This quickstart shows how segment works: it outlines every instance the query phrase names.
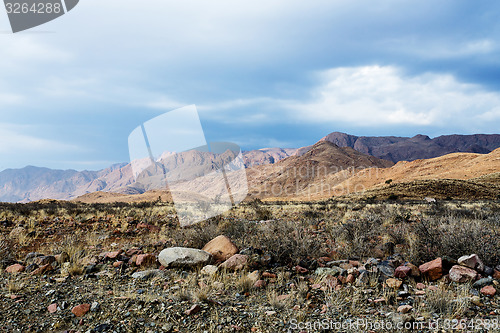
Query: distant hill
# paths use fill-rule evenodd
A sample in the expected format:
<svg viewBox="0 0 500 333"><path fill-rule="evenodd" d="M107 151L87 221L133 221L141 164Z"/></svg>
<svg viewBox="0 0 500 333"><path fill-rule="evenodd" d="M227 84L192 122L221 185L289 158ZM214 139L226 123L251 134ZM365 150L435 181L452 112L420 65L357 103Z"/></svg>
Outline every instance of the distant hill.
<svg viewBox="0 0 500 333"><path fill-rule="evenodd" d="M320 140L332 142L340 147L350 147L362 153L367 154L383 159L395 162L404 161L412 161L418 159L427 159L457 152L464 152L486 154L500 147L500 135L496 134L486 135L487 134L464 135L446 135L437 137L432 139L424 135L417 135L413 137L402 137L386 136L378 137L356 136L338 132L333 132Z"/></svg>

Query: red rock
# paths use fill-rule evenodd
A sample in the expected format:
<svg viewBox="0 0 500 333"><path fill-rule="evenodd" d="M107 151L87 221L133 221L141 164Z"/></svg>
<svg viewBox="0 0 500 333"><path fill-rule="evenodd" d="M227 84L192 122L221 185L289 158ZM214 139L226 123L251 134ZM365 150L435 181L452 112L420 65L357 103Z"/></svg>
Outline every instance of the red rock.
<svg viewBox="0 0 500 333"><path fill-rule="evenodd" d="M402 305L398 307L397 312L399 312L405 314L412 310L413 308L412 306L408 305Z"/></svg>
<svg viewBox="0 0 500 333"><path fill-rule="evenodd" d="M325 281L327 287L332 289L336 288L339 284L339 282L337 278L330 275L329 275L324 279L324 283Z"/></svg>
<svg viewBox="0 0 500 333"><path fill-rule="evenodd" d="M427 288L432 291L436 291L440 289L436 286L428 286Z"/></svg>
<svg viewBox="0 0 500 333"><path fill-rule="evenodd" d="M465 266L455 265L450 269L449 273L449 277L453 282L457 282L462 283L475 280L477 276L477 272L474 270Z"/></svg>
<svg viewBox="0 0 500 333"><path fill-rule="evenodd" d="M491 286L486 286L481 289L480 291L483 295L492 297L493 296L496 294L496 288L490 285Z"/></svg>
<svg viewBox="0 0 500 333"><path fill-rule="evenodd" d="M361 266L360 262L355 260L349 260L349 264L353 266L353 267L357 267Z"/></svg>
<svg viewBox="0 0 500 333"><path fill-rule="evenodd" d="M122 266L124 263L123 261L117 261L113 263L113 267L117 268Z"/></svg>
<svg viewBox="0 0 500 333"><path fill-rule="evenodd" d="M419 277L421 276L421 272L420 272L419 268L411 263L407 263L406 266L410 268L411 270L410 276L415 277Z"/></svg>
<svg viewBox="0 0 500 333"><path fill-rule="evenodd" d="M7 267L5 270L7 273L19 273L24 271L25 270L25 266L18 264L14 264L12 265Z"/></svg>
<svg viewBox="0 0 500 333"><path fill-rule="evenodd" d="M387 287L394 289L399 289L402 284L402 281L394 278L390 278L385 281Z"/></svg>
<svg viewBox="0 0 500 333"><path fill-rule="evenodd" d="M442 258L438 258L434 260L423 264L419 266L419 269L422 274L423 275L427 277L430 281L434 281L442 277L443 273Z"/></svg>
<svg viewBox="0 0 500 333"><path fill-rule="evenodd" d="M338 276L338 281L342 284L346 284L346 277L342 276Z"/></svg>
<svg viewBox="0 0 500 333"><path fill-rule="evenodd" d="M311 285L311 288L314 289L320 289L321 287L321 285L319 284L315 284Z"/></svg>
<svg viewBox="0 0 500 333"><path fill-rule="evenodd" d="M308 269L305 268L298 265L296 266L294 267L296 268L294 268L296 272L300 274L304 274L308 272Z"/></svg>
<svg viewBox="0 0 500 333"><path fill-rule="evenodd" d="M417 290L415 293L415 295L420 296L422 296L426 294L427 293L423 290Z"/></svg>
<svg viewBox="0 0 500 333"><path fill-rule="evenodd" d="M416 289L422 290L426 288L426 286L422 283L417 283L416 285Z"/></svg>
<svg viewBox="0 0 500 333"><path fill-rule="evenodd" d="M129 265L136 265L136 263L138 256L139 255L135 254L129 259Z"/></svg>
<svg viewBox="0 0 500 333"><path fill-rule="evenodd" d="M57 310L57 304L55 303L52 304L47 307L48 312L51 313L55 313Z"/></svg>
<svg viewBox="0 0 500 333"><path fill-rule="evenodd" d="M201 311L201 307L199 305L195 304L196 305L193 305L190 309L185 311L185 314L189 316L193 315Z"/></svg>
<svg viewBox="0 0 500 333"><path fill-rule="evenodd" d="M346 283L353 284L355 282L355 278L353 274L349 274L346 279Z"/></svg>
<svg viewBox="0 0 500 333"><path fill-rule="evenodd" d="M134 255L142 254L143 253L142 250L134 248L135 249L129 249L125 252L126 256L131 257Z"/></svg>
<svg viewBox="0 0 500 333"><path fill-rule="evenodd" d="M255 288L262 288L266 286L266 281L264 280L259 280L255 282L254 285Z"/></svg>
<svg viewBox="0 0 500 333"><path fill-rule="evenodd" d="M400 266L396 268L394 275L396 278L400 278L403 279L410 275L411 273L411 268L407 266Z"/></svg>
<svg viewBox="0 0 500 333"><path fill-rule="evenodd" d="M107 252L104 256L106 258L111 259L115 259L122 253L121 249L120 251Z"/></svg>
<svg viewBox="0 0 500 333"><path fill-rule="evenodd" d="M51 264L47 264L43 266L42 266L31 272L31 275L41 275L48 271L53 270L53 268Z"/></svg>
<svg viewBox="0 0 500 333"><path fill-rule="evenodd" d="M71 312L77 317L81 317L87 313L90 309L91 305L89 304L82 304L72 308Z"/></svg>
<svg viewBox="0 0 500 333"><path fill-rule="evenodd" d="M148 224L143 223L139 223L137 226L137 229L148 229L148 231L150 231L155 232L160 231L160 228L156 226Z"/></svg>
<svg viewBox="0 0 500 333"><path fill-rule="evenodd" d="M473 255L468 255L460 257L458 260L458 264L472 269L477 270L482 272L484 269L484 265L480 258L479 258L477 254L471 254Z"/></svg>
<svg viewBox="0 0 500 333"><path fill-rule="evenodd" d="M323 261L324 262L330 262L332 259L329 257L320 257L319 259Z"/></svg>
<svg viewBox="0 0 500 333"><path fill-rule="evenodd" d="M239 251L238 247L227 237L223 235L220 235L208 242L202 249L202 250L212 254L213 258L217 261L222 262L228 259L238 253Z"/></svg>
<svg viewBox="0 0 500 333"><path fill-rule="evenodd" d="M491 276L495 279L500 280L500 271L499 271L495 269L493 275Z"/></svg>
<svg viewBox="0 0 500 333"><path fill-rule="evenodd" d="M135 264L138 266L142 266L153 265L155 262L156 264L156 257L152 254L138 254L137 257Z"/></svg>
<svg viewBox="0 0 500 333"><path fill-rule="evenodd" d="M277 278L277 275L272 273L267 272L263 272L265 273L262 273L262 277L264 278L268 278L273 279Z"/></svg>
<svg viewBox="0 0 500 333"><path fill-rule="evenodd" d="M279 301L283 301L289 298L291 296L288 294L283 294L285 295L280 295L275 298Z"/></svg>
<svg viewBox="0 0 500 333"><path fill-rule="evenodd" d="M220 267L225 268L231 270L239 270L244 269L248 262L248 257L247 255L235 254L221 264Z"/></svg>

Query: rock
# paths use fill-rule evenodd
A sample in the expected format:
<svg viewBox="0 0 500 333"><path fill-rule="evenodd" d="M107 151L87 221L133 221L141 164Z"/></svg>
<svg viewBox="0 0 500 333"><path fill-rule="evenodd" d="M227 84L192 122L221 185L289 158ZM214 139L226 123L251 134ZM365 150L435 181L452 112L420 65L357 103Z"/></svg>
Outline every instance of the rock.
<svg viewBox="0 0 500 333"><path fill-rule="evenodd" d="M494 279L500 280L500 271L499 271L495 269L492 276Z"/></svg>
<svg viewBox="0 0 500 333"><path fill-rule="evenodd" d="M48 312L51 313L55 313L57 310L57 304L55 303L51 304L47 307Z"/></svg>
<svg viewBox="0 0 500 333"><path fill-rule="evenodd" d="M193 305L190 309L185 311L185 314L189 316L193 315L201 311L201 307L197 304Z"/></svg>
<svg viewBox="0 0 500 333"><path fill-rule="evenodd" d="M294 267L294 269L297 273L302 274L304 274L308 272L308 269L305 268L298 265Z"/></svg>
<svg viewBox="0 0 500 333"><path fill-rule="evenodd" d="M120 250L118 251L108 252L104 254L104 258L109 259L117 259L117 257L124 251Z"/></svg>
<svg viewBox="0 0 500 333"><path fill-rule="evenodd" d="M247 255L235 254L220 265L220 267L225 268L229 270L240 270L244 268L247 265L248 261L248 257Z"/></svg>
<svg viewBox="0 0 500 333"><path fill-rule="evenodd" d="M273 273L267 272L263 272L262 275L263 278L273 279L277 278L277 275Z"/></svg>
<svg viewBox="0 0 500 333"><path fill-rule="evenodd" d="M248 279L250 279L254 285L260 278L260 272L257 270L256 270L252 272L247 275Z"/></svg>
<svg viewBox="0 0 500 333"><path fill-rule="evenodd" d="M266 282L265 280L259 280L254 283L254 288L261 288L265 287L267 283Z"/></svg>
<svg viewBox="0 0 500 333"><path fill-rule="evenodd" d="M458 259L458 264L478 271L482 273L484 269L484 265L483 263L480 259L477 254L472 254L467 256L463 256Z"/></svg>
<svg viewBox="0 0 500 333"><path fill-rule="evenodd" d="M426 288L426 286L422 283L417 283L416 285L416 289L422 290Z"/></svg>
<svg viewBox="0 0 500 333"><path fill-rule="evenodd" d="M22 227L17 227L13 229L12 229L10 233L9 234L9 238L13 238L16 239L20 237L22 235L26 233L26 229Z"/></svg>
<svg viewBox="0 0 500 333"><path fill-rule="evenodd" d="M390 288L395 289L399 289L402 284L402 281L394 278L390 278L385 281L387 286Z"/></svg>
<svg viewBox="0 0 500 333"><path fill-rule="evenodd" d="M92 312L96 312L99 308L99 303L95 301L94 301L91 306L90 311Z"/></svg>
<svg viewBox="0 0 500 333"><path fill-rule="evenodd" d="M202 275L211 276L212 276L217 273L218 269L218 267L214 265L207 265L203 267L200 272Z"/></svg>
<svg viewBox="0 0 500 333"><path fill-rule="evenodd" d="M381 262L376 266L378 271L385 277L394 277L395 271L394 265L393 265L391 261L385 260Z"/></svg>
<svg viewBox="0 0 500 333"><path fill-rule="evenodd" d="M396 268L394 275L396 278L400 278L403 279L411 275L411 268L407 266L400 266Z"/></svg>
<svg viewBox="0 0 500 333"><path fill-rule="evenodd" d="M413 307L409 305L402 305L398 307L397 312L405 314L409 312L413 309Z"/></svg>
<svg viewBox="0 0 500 333"><path fill-rule="evenodd" d="M45 265L40 267L36 269L29 274L33 275L41 275L48 271L52 270L53 268L51 264L47 264Z"/></svg>
<svg viewBox="0 0 500 333"><path fill-rule="evenodd" d="M8 273L19 273L24 271L26 267L20 264L14 264L9 266L4 270Z"/></svg>
<svg viewBox="0 0 500 333"><path fill-rule="evenodd" d="M36 252L29 252L25 257L24 262L27 264L32 263L35 259L39 257L43 257L44 255L44 254Z"/></svg>
<svg viewBox="0 0 500 333"><path fill-rule="evenodd" d="M212 257L210 253L197 249L190 248L176 247L171 247L173 248L168 248L161 251L158 257L158 259L163 266L168 267L191 267L205 265L210 261Z"/></svg>
<svg viewBox="0 0 500 333"><path fill-rule="evenodd" d="M484 270L483 272L485 276L492 276L494 273L494 269L488 266L484 266Z"/></svg>
<svg viewBox="0 0 500 333"><path fill-rule="evenodd" d="M411 270L410 276L413 277L420 277L421 275L421 273L418 267L411 263L406 263L406 266L410 268Z"/></svg>
<svg viewBox="0 0 500 333"><path fill-rule="evenodd" d="M33 260L34 263L40 266L45 266L43 265L51 264L54 262L56 262L56 258L53 256L40 256L42 257L38 257Z"/></svg>
<svg viewBox="0 0 500 333"><path fill-rule="evenodd" d="M434 260L423 264L419 266L419 269L422 275L426 276L430 281L434 281L442 277L443 273L442 258L438 258Z"/></svg>
<svg viewBox="0 0 500 333"><path fill-rule="evenodd" d="M150 266L156 264L156 257L152 254L141 254L137 255L135 263L136 266Z"/></svg>
<svg viewBox="0 0 500 333"><path fill-rule="evenodd" d="M465 267L465 266L456 265L451 268L451 269L449 273L449 278L450 276L451 281L456 282L462 283L475 280L477 276L477 272L474 270L470 268Z"/></svg>
<svg viewBox="0 0 500 333"><path fill-rule="evenodd" d="M227 237L223 235L220 235L213 239L204 246L202 250L203 250L211 254L216 261L222 262L228 259L239 252L239 250L233 242Z"/></svg>
<svg viewBox="0 0 500 333"><path fill-rule="evenodd" d="M370 279L368 271L364 270L363 269L360 274L356 281L356 286L364 286L368 284Z"/></svg>
<svg viewBox="0 0 500 333"><path fill-rule="evenodd" d="M483 305L480 300L480 297L478 296L472 296L471 299L472 303L478 306L482 306Z"/></svg>
<svg viewBox="0 0 500 333"><path fill-rule="evenodd" d="M122 261L117 261L113 263L113 267L118 268L124 265L124 262Z"/></svg>
<svg viewBox="0 0 500 333"><path fill-rule="evenodd" d="M492 297L493 296L496 294L496 288L490 285L488 286L482 287L480 291L483 295Z"/></svg>
<svg viewBox="0 0 500 333"><path fill-rule="evenodd" d="M352 284L354 283L356 279L353 274L348 274L348 276L346 278L346 283Z"/></svg>
<svg viewBox="0 0 500 333"><path fill-rule="evenodd" d="M483 278L479 280L475 282L474 281L473 288L478 289L482 288L489 285L493 284L493 279L489 278Z"/></svg>
<svg viewBox="0 0 500 333"><path fill-rule="evenodd" d="M77 317L81 317L87 313L90 310L91 306L90 304L82 304L72 308L71 312Z"/></svg>
<svg viewBox="0 0 500 333"><path fill-rule="evenodd" d="M264 313L268 316L272 316L276 314L278 312L270 310L268 311L267 311Z"/></svg>
<svg viewBox="0 0 500 333"><path fill-rule="evenodd" d="M315 274L321 276L329 275L333 276L344 275L346 271L339 267L334 266L330 267L320 267L315 270Z"/></svg>
<svg viewBox="0 0 500 333"><path fill-rule="evenodd" d="M136 279L145 280L164 275L163 271L158 269L151 269L153 270L148 270L136 272L132 274L132 278Z"/></svg>

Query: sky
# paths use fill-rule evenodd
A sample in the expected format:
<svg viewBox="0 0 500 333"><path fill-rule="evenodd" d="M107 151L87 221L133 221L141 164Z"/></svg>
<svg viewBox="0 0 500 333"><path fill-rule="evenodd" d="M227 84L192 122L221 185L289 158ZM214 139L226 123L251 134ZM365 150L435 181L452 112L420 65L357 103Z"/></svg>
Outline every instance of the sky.
<svg viewBox="0 0 500 333"><path fill-rule="evenodd" d="M144 122L180 107L196 104L207 142L225 141L237 143L244 150L272 147L299 147L312 144L331 132L338 131L357 135L436 136L448 134L500 133L500 3L489 1L400 1L270 0L262 1L216 0L212 1L130 0L82 0L71 12L51 22L24 32L12 34L5 10L0 7L0 170L34 165L59 169L96 170L116 163L129 161L128 136Z"/></svg>

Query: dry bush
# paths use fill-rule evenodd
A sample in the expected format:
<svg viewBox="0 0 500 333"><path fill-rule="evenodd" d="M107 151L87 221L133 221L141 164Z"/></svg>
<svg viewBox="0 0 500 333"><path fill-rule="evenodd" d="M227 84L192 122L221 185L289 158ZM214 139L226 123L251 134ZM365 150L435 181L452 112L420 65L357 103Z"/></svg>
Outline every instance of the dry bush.
<svg viewBox="0 0 500 333"><path fill-rule="evenodd" d="M469 285L460 286L455 292L444 285L440 285L438 290L430 291L427 293L426 302L431 311L437 313L450 317L462 316L468 309L470 304L469 293Z"/></svg>

